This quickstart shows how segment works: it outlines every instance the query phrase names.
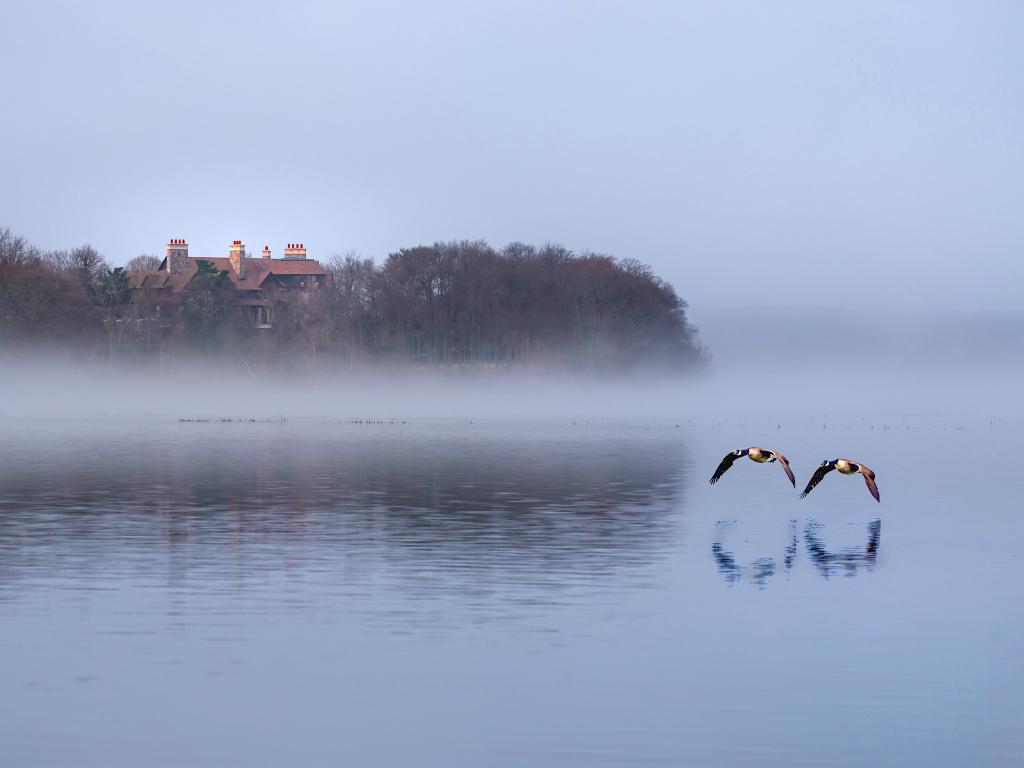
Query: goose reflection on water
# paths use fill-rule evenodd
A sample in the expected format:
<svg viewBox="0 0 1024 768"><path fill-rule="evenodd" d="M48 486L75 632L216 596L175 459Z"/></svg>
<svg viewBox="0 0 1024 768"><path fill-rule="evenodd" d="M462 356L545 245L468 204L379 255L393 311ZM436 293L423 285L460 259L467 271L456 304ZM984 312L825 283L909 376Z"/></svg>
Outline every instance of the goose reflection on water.
<svg viewBox="0 0 1024 768"><path fill-rule="evenodd" d="M727 583L732 584L738 582L742 576L743 567L738 564L733 553L725 550L721 542L716 541L712 545L712 554L719 572L723 577Z"/></svg>
<svg viewBox="0 0 1024 768"><path fill-rule="evenodd" d="M856 575L857 571L862 568L872 570L876 562L880 542L881 520L877 519L867 525L868 537L864 547L848 547L836 552L829 551L818 532L824 525L815 521L809 521L805 527L804 536L808 554L812 562L824 577L828 578L839 570L849 577Z"/></svg>
<svg viewBox="0 0 1024 768"><path fill-rule="evenodd" d="M855 576L860 569L872 570L876 562L880 544L881 520L877 519L867 525L867 540L863 547L845 547L838 551L832 551L826 545L818 531L825 525L813 520L808 521L804 529L804 541L808 557L819 573L827 579L841 570L847 578ZM711 549L716 569L730 587L741 581L744 572L749 570L749 579L761 589L766 589L776 572L776 558L772 556L761 556L751 561L749 565L740 564L735 553L727 549L720 534L712 544ZM794 530L782 558L784 572L788 576L793 569L798 548L798 536ZM716 526L720 531L731 526L732 522L719 522ZM796 529L796 520L789 522L790 527Z"/></svg>
<svg viewBox="0 0 1024 768"><path fill-rule="evenodd" d="M727 549L721 539L712 543L712 553L717 569L730 586L740 581L745 570L750 569L750 579L762 589L765 589L776 573L777 567L776 559L771 556L758 557L747 566L741 565L733 552ZM797 536L794 532L784 551L783 566L787 577L792 568L797 550ZM716 526L721 532L735 523L722 521ZM790 527L795 529L796 521L790 521Z"/></svg>

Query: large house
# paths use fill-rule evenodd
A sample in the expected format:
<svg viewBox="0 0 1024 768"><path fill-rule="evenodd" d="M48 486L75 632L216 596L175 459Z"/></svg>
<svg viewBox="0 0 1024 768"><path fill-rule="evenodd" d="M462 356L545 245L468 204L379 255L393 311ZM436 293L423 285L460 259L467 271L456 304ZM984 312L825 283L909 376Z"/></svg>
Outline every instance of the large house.
<svg viewBox="0 0 1024 768"><path fill-rule="evenodd" d="M258 327L269 328L272 320L271 311L272 304L271 295L274 291L305 292L321 286L326 282L328 274L318 261L307 258L305 244L291 243L283 250L283 258L272 258L269 246L265 246L258 258L248 255L241 240L235 240L229 248L229 256L190 256L188 244L185 239L172 239L167 244L165 257L156 270L134 270L129 273L129 283L133 291L144 293L159 315L168 316L167 309L177 305L199 270L199 262L207 262L213 269L226 272L229 283L238 293L235 301Z"/></svg>

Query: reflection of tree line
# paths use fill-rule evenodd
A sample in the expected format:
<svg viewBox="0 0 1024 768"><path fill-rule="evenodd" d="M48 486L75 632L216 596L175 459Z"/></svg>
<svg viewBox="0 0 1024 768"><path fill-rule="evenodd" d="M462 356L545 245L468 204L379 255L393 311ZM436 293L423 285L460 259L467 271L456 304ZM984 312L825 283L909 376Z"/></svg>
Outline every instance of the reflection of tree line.
<svg viewBox="0 0 1024 768"><path fill-rule="evenodd" d="M810 560L823 577L828 578L840 571L852 578L861 568L871 570L875 564L880 543L881 519L876 519L867 525L867 540L863 547L845 547L838 551L831 551L819 534L822 524L809 520L804 529L805 548ZM749 567L751 581L764 589L776 570L776 559L770 556L755 558L748 567L740 564L733 552L727 549L722 541L716 539L711 548L716 567L727 583L734 584L740 581L745 570ZM783 555L783 564L786 575L790 573L793 567L798 547L798 538L794 520L790 525L795 529Z"/></svg>
<svg viewBox="0 0 1024 768"><path fill-rule="evenodd" d="M272 453L234 448L218 453L151 445L131 455L130 464L111 474L102 460L89 472L67 472L51 478L27 473L5 479L0 511L0 548L9 552L0 572L40 571L74 561L74 567L101 573L106 560L127 558L149 569L153 559L165 561L172 581L196 570L233 568L244 573L298 567L312 559L366 558L420 570L468 569L476 573L499 570L533 571L538 578L547 570L597 572L650 561L654 551L671 545L672 514L683 491L680 449L663 440L637 439L565 443L523 440L436 442L420 437L407 442L332 440L306 445L278 446ZM88 550L88 563L78 556Z"/></svg>

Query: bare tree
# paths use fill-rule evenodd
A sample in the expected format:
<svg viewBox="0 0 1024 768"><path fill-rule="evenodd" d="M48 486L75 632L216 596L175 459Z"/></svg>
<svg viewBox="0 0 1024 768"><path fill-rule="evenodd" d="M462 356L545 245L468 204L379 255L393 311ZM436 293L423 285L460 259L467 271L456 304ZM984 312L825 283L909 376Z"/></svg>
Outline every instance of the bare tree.
<svg viewBox="0 0 1024 768"><path fill-rule="evenodd" d="M132 297L126 269L118 267L104 272L99 276L96 293L97 304L105 310L105 322L108 338L110 360L114 359L115 342L119 335L118 331L120 321L124 320L126 310L131 302Z"/></svg>
<svg viewBox="0 0 1024 768"><path fill-rule="evenodd" d="M72 249L69 254L69 266L77 275L83 286L95 288L101 277L107 272L108 266L105 260L91 245L86 244Z"/></svg>
<svg viewBox="0 0 1024 768"><path fill-rule="evenodd" d="M11 265L28 263L39 258L39 251L29 243L26 239L11 232L9 228L0 228L0 264Z"/></svg>
<svg viewBox="0 0 1024 768"><path fill-rule="evenodd" d="M149 271L153 271L158 269L162 261L161 259L154 255L148 254L142 254L128 260L125 267L128 270Z"/></svg>
<svg viewBox="0 0 1024 768"><path fill-rule="evenodd" d="M21 237L15 235L5 228L0 230L0 343L12 346L28 345L34 347L41 343L73 346L77 350L86 352L90 347L88 340L99 340L100 318L95 306L75 279L55 269L45 255Z"/></svg>

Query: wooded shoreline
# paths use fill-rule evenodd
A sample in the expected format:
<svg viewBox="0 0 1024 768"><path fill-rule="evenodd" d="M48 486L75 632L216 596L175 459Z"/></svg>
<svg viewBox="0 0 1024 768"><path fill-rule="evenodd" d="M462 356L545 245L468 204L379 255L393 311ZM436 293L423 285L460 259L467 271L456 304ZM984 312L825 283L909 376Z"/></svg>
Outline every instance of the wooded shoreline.
<svg viewBox="0 0 1024 768"><path fill-rule="evenodd" d="M568 370L627 370L646 367L689 369L701 367L709 357L687 315L687 304L671 286L639 261L592 253L575 253L553 243L537 247L515 242L499 250L482 241L451 241L400 249L378 264L354 254L336 255L322 264L328 279L315 285L273 285L258 292L238 290L225 271L198 257L187 280L169 288L144 276L159 275L161 261L149 255L131 260L126 268L113 267L88 244L66 251L42 251L6 229L0 229L0 351L10 354L44 347L125 361L209 355L262 363L369 365L393 362L475 368L543 365Z"/></svg>

